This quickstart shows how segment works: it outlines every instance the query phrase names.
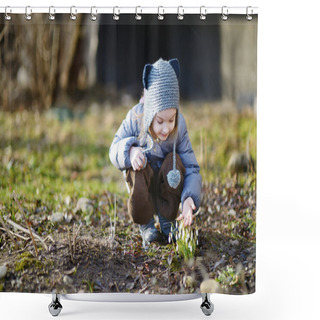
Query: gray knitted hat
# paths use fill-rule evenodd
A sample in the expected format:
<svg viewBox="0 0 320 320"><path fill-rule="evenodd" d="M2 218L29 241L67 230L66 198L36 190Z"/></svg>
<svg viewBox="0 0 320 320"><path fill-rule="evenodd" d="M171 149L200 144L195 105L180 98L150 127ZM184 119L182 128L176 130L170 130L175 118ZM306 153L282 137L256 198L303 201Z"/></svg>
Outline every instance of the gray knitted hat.
<svg viewBox="0 0 320 320"><path fill-rule="evenodd" d="M145 65L143 73L143 84L145 89L144 108L144 130L147 132L156 113L160 112L166 109L173 108L179 110L179 85L178 80L180 71L178 59L174 59L167 61L160 59L152 65L150 64Z"/></svg>
<svg viewBox="0 0 320 320"><path fill-rule="evenodd" d="M180 72L179 61L174 59L167 61L160 59L153 64L146 64L143 71L143 76L142 80L145 91L144 96L144 131L147 133L155 115L160 112L166 109L174 108L178 111L176 116L178 117L179 105L179 81L178 81ZM180 172L176 168L176 141L174 141L173 150L173 169L168 173L167 177L169 185L173 188L177 188L181 180Z"/></svg>

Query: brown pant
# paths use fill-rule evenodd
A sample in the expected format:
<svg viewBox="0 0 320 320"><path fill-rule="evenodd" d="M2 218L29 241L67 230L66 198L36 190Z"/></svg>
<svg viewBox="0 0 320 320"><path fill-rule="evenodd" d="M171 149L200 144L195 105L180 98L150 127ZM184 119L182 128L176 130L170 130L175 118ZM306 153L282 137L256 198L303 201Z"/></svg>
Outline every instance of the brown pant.
<svg viewBox="0 0 320 320"><path fill-rule="evenodd" d="M126 180L129 186L130 191L128 203L128 208L129 214L135 223L142 224L146 224L152 219L153 215L159 213L164 217L170 221L174 221L177 217L184 180L185 169L179 156L180 155L176 155L176 168L181 172L181 179L180 183L176 189L170 187L167 181L167 174L173 167L173 153L169 153L166 157L159 171L154 171L149 163L146 166L143 170L135 171L131 168L126 171Z"/></svg>

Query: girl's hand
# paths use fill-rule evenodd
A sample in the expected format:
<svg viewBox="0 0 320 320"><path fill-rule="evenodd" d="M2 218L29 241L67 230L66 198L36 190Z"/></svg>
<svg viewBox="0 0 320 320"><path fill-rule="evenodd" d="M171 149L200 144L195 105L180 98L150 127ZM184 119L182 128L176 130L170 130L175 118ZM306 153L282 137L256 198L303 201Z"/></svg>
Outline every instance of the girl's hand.
<svg viewBox="0 0 320 320"><path fill-rule="evenodd" d="M146 159L142 151L144 150L140 147L136 147L132 146L129 153L130 157L130 160L133 170L138 171L139 171L144 167Z"/></svg>
<svg viewBox="0 0 320 320"><path fill-rule="evenodd" d="M192 198L190 197L189 197L185 199L185 200L182 207L182 212L178 218L176 219L179 221L183 219L184 225L185 226L189 226L192 224L193 220L193 210L196 210L196 207Z"/></svg>

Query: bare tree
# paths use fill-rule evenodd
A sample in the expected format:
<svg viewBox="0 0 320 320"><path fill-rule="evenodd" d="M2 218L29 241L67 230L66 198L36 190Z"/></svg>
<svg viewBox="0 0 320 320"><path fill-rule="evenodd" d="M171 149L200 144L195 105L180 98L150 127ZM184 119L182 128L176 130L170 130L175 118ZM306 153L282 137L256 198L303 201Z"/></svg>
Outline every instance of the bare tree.
<svg viewBox="0 0 320 320"><path fill-rule="evenodd" d="M16 16L15 20L0 26L0 57L1 77L0 84L1 88L0 105L6 110L13 110L19 108L36 109L40 110L50 108L56 99L70 90L87 88L95 83L95 56L97 48L97 40L98 27L82 24L86 17L79 16L76 22L66 20L53 22L49 21L47 15L36 14L32 17L32 21L27 23L22 16Z"/></svg>

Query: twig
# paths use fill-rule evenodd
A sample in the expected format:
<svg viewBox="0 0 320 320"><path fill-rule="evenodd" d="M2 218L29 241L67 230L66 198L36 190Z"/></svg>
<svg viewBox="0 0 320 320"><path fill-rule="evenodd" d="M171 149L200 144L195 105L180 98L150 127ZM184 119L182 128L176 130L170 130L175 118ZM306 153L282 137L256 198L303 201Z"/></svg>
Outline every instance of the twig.
<svg viewBox="0 0 320 320"><path fill-rule="evenodd" d="M120 292L117 282L115 280L114 284L116 287L118 294Z"/></svg>
<svg viewBox="0 0 320 320"><path fill-rule="evenodd" d="M10 220L9 218L4 217L5 221L14 227L15 228L25 233L29 234L29 231L23 227ZM44 241L41 237L34 233L32 233L34 237L35 238L40 241L46 250L48 250L48 248Z"/></svg>
<svg viewBox="0 0 320 320"><path fill-rule="evenodd" d="M15 233L12 231L4 228L0 228L0 230L6 231L9 235L9 236L14 235L12 236L18 237L25 241L29 240L30 239L22 236L22 235Z"/></svg>
<svg viewBox="0 0 320 320"><path fill-rule="evenodd" d="M0 34L0 42L1 42L4 36L8 29L8 25L7 23Z"/></svg>
<svg viewBox="0 0 320 320"><path fill-rule="evenodd" d="M115 195L113 210L113 218L110 214L110 234L109 239L113 241L115 237L116 222L117 208L117 200ZM111 249L113 249L112 247Z"/></svg>
<svg viewBox="0 0 320 320"><path fill-rule="evenodd" d="M70 238L72 238L71 236L69 227L67 227L68 237L69 242L69 246L71 262L74 263L74 256L76 249L76 240L79 232L81 228L81 224L77 230L76 232L75 229L75 224L73 225L73 229L72 236L73 234L73 239Z"/></svg>
<svg viewBox="0 0 320 320"><path fill-rule="evenodd" d="M17 244L9 229L7 227L4 221L3 220L2 216L1 215L0 213L0 221L6 231L14 244L17 245Z"/></svg>
<svg viewBox="0 0 320 320"><path fill-rule="evenodd" d="M72 254L74 257L75 251L75 224L73 224L72 231L72 237L69 239L72 240L71 244L72 250Z"/></svg>
<svg viewBox="0 0 320 320"><path fill-rule="evenodd" d="M53 236L48 235L44 240L45 242L47 239L51 240L51 242L55 243L55 240L51 237Z"/></svg>
<svg viewBox="0 0 320 320"><path fill-rule="evenodd" d="M35 251L36 256L38 256L38 251L35 241L34 237L29 224L25 214L24 210L19 202L15 193L13 193L14 200L15 200L22 215L23 215L28 228L32 241Z"/></svg>
<svg viewBox="0 0 320 320"><path fill-rule="evenodd" d="M79 227L75 233L73 230L73 252L75 255L76 247L76 240L79 232L81 228L81 224L80 223ZM73 225L73 228L75 228L75 225Z"/></svg>
<svg viewBox="0 0 320 320"><path fill-rule="evenodd" d="M71 261L74 265L73 252L71 238L69 227L67 227L67 231L69 243L69 248Z"/></svg>
<svg viewBox="0 0 320 320"><path fill-rule="evenodd" d="M148 285L146 285L141 289L139 290L139 294L140 294L147 290L148 289Z"/></svg>

